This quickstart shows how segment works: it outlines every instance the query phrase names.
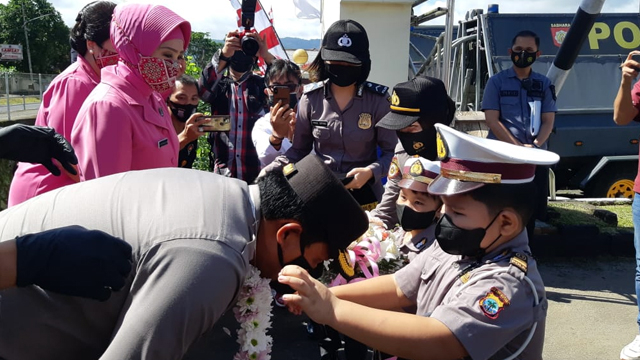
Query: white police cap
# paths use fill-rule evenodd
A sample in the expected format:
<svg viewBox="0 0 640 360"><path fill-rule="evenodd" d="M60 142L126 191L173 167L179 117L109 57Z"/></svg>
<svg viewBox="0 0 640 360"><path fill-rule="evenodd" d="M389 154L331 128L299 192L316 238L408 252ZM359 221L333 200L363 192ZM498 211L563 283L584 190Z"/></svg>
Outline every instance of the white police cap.
<svg viewBox="0 0 640 360"><path fill-rule="evenodd" d="M534 177L536 165L551 165L559 161L559 156L552 152L540 149L518 146L500 141L476 137L460 132L442 124L434 124L437 131L437 145L438 157L441 162L441 169L440 174L429 186L428 192L437 195L452 195L467 192L478 188L486 184L517 184L531 182Z"/></svg>

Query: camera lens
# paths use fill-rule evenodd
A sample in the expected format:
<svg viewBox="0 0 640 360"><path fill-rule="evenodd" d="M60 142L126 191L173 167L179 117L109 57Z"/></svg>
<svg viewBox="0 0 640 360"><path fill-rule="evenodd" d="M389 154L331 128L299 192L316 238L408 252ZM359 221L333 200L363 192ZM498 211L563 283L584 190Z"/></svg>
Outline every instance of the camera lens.
<svg viewBox="0 0 640 360"><path fill-rule="evenodd" d="M249 56L256 56L257 53L259 49L259 45L257 41L253 38L245 35L242 39L241 42L241 47L244 53Z"/></svg>

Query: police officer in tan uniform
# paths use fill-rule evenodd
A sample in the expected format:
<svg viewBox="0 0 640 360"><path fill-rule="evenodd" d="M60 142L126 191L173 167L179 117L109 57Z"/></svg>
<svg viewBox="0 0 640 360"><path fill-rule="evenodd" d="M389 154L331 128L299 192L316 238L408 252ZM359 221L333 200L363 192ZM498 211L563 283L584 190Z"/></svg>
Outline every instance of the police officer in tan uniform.
<svg viewBox="0 0 640 360"><path fill-rule="evenodd" d="M358 23L352 20L340 20L333 24L324 36L321 50L309 69L310 73L315 74L314 83L307 86L299 102L293 144L283 157L279 157L272 166L278 166L289 161L296 162L313 150L340 177L344 178L345 185L365 208L373 209L382 196L383 190L381 179L387 174L397 140L396 133L387 129L375 126L389 112L388 87L366 81L370 71L369 41L365 29ZM378 146L382 155L378 156Z"/></svg>
<svg viewBox="0 0 640 360"><path fill-rule="evenodd" d="M409 81L397 84L394 88L391 99L390 112L375 126L395 131L400 140L395 149L395 153L389 168L388 180L382 200L370 214L372 218L379 219L389 228L393 228L399 221L396 215L396 202L400 188L397 183L403 176L402 166L406 163L409 158L419 156L429 160L436 160L435 131L434 124L439 123L447 125L451 123L455 112L455 105L447 94L443 83L439 79L420 76Z"/></svg>
<svg viewBox="0 0 640 360"><path fill-rule="evenodd" d="M293 310L301 310L318 323L329 325L344 334L386 353L409 359L538 360L542 358L547 302L544 286L535 262L531 255L525 226L535 207L535 186L532 182L536 165L550 165L559 161L559 155L544 150L523 147L494 140L473 137L440 124L434 124L441 140L437 140L438 157L441 161L440 175L429 185L428 190L432 195L440 195L444 204L442 216L436 225L436 242L396 273L328 289L311 277L301 267L287 266L280 271L279 281L292 287L298 292L282 298ZM392 309L418 306L415 314L397 312Z"/></svg>

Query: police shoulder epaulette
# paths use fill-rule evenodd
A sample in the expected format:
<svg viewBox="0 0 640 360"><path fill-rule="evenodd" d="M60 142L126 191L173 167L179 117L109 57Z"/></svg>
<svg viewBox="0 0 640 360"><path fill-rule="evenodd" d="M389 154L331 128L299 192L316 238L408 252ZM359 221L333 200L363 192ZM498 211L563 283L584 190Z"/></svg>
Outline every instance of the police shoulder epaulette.
<svg viewBox="0 0 640 360"><path fill-rule="evenodd" d="M510 264L514 266L519 269L526 274L527 274L528 268L528 256L522 253L514 253L510 259Z"/></svg>
<svg viewBox="0 0 640 360"><path fill-rule="evenodd" d="M381 96L385 96L388 95L387 92L389 88L386 86L367 81L365 81L363 85L365 89L369 91L377 94Z"/></svg>
<svg viewBox="0 0 640 360"><path fill-rule="evenodd" d="M324 87L325 83L324 81L318 81L320 82L316 82L308 84L303 87L303 92L306 93L311 92Z"/></svg>

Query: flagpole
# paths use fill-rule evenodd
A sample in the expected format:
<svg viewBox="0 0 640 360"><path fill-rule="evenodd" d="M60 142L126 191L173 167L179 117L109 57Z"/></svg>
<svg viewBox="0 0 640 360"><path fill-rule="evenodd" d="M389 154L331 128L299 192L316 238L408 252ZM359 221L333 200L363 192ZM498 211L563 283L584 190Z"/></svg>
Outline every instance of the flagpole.
<svg viewBox="0 0 640 360"><path fill-rule="evenodd" d="M286 57L286 60L290 60L282 42L277 32L273 23L271 25L276 36L278 40L280 46L281 46ZM264 8L261 3L260 0L257 0L260 6L262 11L263 11L267 18L268 19L270 19Z"/></svg>

